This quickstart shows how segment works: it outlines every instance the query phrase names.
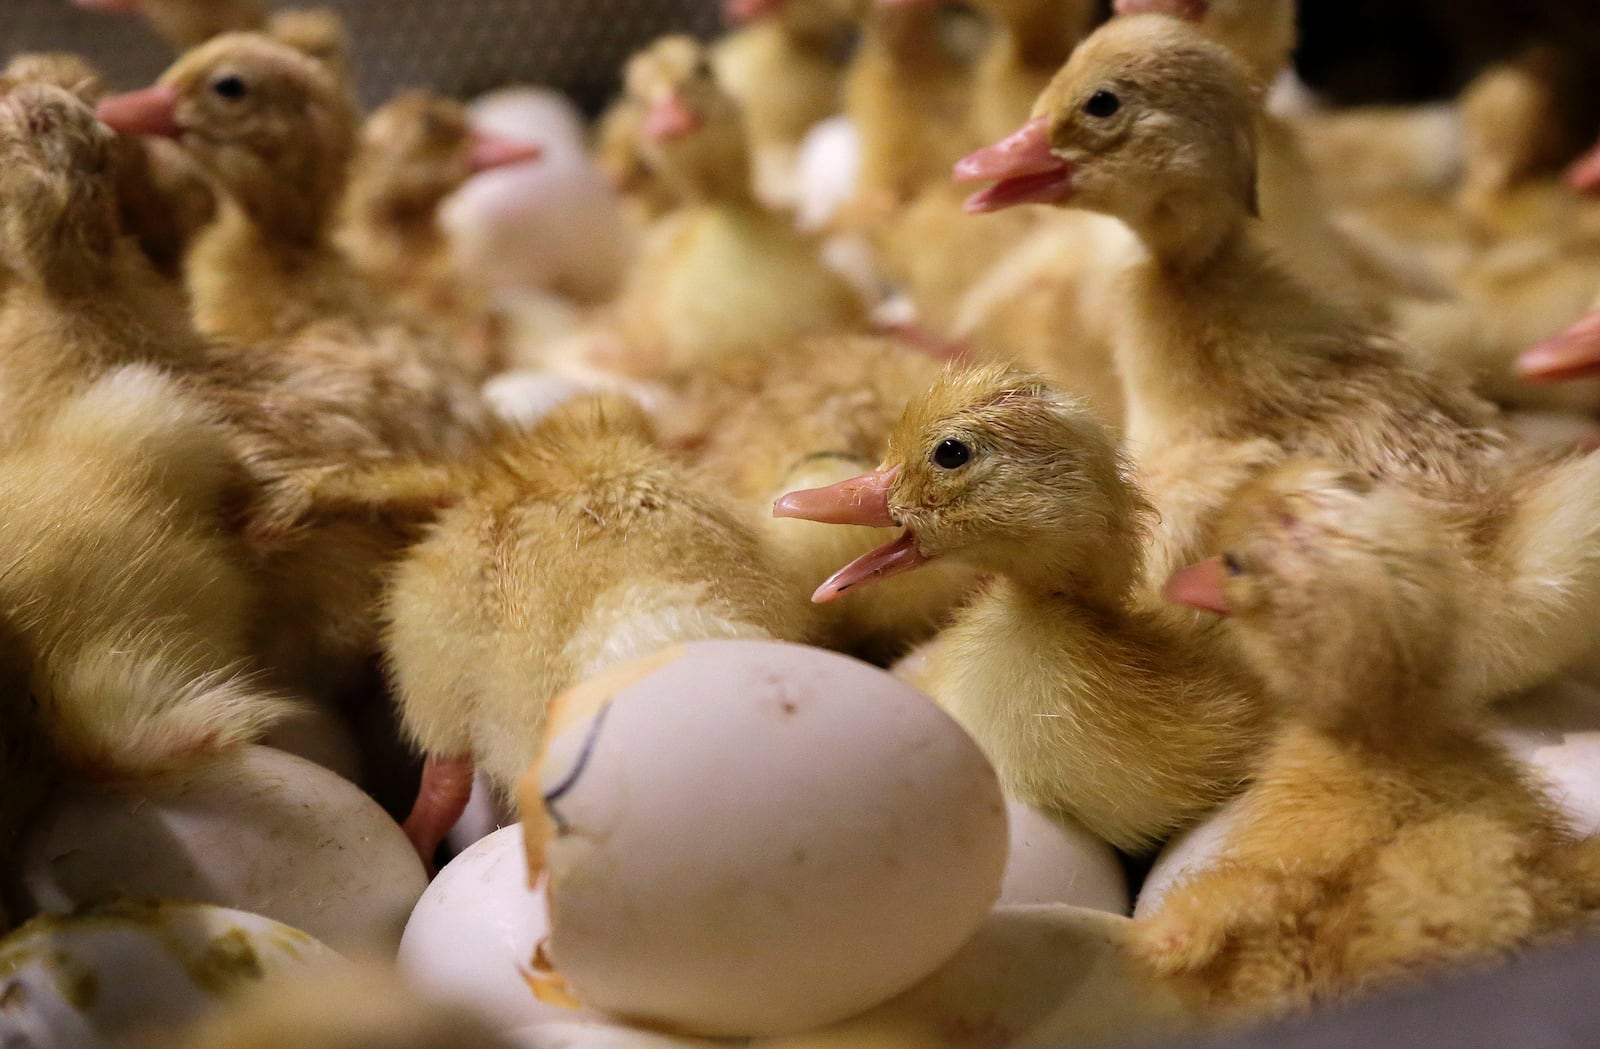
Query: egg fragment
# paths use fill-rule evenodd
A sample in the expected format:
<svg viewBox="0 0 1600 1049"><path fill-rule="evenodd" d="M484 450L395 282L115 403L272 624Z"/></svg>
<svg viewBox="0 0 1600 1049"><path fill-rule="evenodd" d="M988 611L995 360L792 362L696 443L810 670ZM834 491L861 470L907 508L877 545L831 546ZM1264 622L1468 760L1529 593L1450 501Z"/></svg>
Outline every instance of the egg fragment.
<svg viewBox="0 0 1600 1049"><path fill-rule="evenodd" d="M21 849L20 901L36 912L60 913L121 896L186 899L259 913L310 933L339 950L393 951L410 911L427 884L426 873L401 830L372 799L335 774L302 759L264 747L252 747L204 765L144 781L108 786L85 785L70 787L40 818Z"/></svg>
<svg viewBox="0 0 1600 1049"><path fill-rule="evenodd" d="M1496 706L1494 736L1522 761L1566 819L1573 832L1584 837L1600 834L1600 690L1579 681L1558 680Z"/></svg>
<svg viewBox="0 0 1600 1049"><path fill-rule="evenodd" d="M511 1028L540 1022L584 1019L587 1014L545 1003L535 996L526 977L530 961L550 930L543 890L530 889L522 826L512 825L490 834L459 855L439 873L415 907L401 942L398 959L401 972L420 990L471 1006L503 1028Z"/></svg>
<svg viewBox="0 0 1600 1049"><path fill-rule="evenodd" d="M132 1035L155 1030L176 1029L195 1020L234 992L273 976L303 967L340 963L337 954L302 932L254 914L202 904L167 902L123 902L64 917L36 917L0 943L0 1044L43 1049L98 1049L125 1046Z"/></svg>
<svg viewBox="0 0 1600 1049"><path fill-rule="evenodd" d="M1132 908L1126 875L1114 849L1068 816L1052 817L1015 800L1007 800L1010 850L999 902L1001 906L1044 904L1067 904L1124 915Z"/></svg>
<svg viewBox="0 0 1600 1049"><path fill-rule="evenodd" d="M998 896L1007 850L1007 817L995 772L966 733L925 696L881 670L841 655L800 646L753 640L691 643L621 667L566 694L554 704L547 753L521 789L532 867L548 869L551 930L547 954L562 979L585 1004L648 1026L699 1035L765 1035L805 1030L850 1016L900 992L938 967L976 930Z"/></svg>

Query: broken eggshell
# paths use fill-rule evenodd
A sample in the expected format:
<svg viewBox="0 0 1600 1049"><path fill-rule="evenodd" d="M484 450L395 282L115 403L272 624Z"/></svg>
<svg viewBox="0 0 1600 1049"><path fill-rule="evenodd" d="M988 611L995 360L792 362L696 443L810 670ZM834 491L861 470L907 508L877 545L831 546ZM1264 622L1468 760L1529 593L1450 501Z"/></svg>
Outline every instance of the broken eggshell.
<svg viewBox="0 0 1600 1049"><path fill-rule="evenodd" d="M768 1035L810 1029L860 1012L895 995L939 967L977 929L998 896L1007 853L1007 815L995 772L967 734L926 696L870 665L828 651L772 642L711 641L686 644L625 665L566 694L553 704L546 753L523 784L522 805L532 870L547 869L551 930L547 954L558 978L586 1005L646 1026L706 1036Z"/></svg>
<svg viewBox="0 0 1600 1049"><path fill-rule="evenodd" d="M242 988L301 967L343 964L336 954L304 933L254 914L202 904L152 901L111 904L68 917L48 916L35 919L0 941L0 1045L18 1045L38 1049L98 1049L125 1046L134 1034L186 1026Z"/></svg>
<svg viewBox="0 0 1600 1049"><path fill-rule="evenodd" d="M1494 735L1518 758L1560 811L1575 834L1586 838L1600 833L1600 689L1576 680L1557 680L1495 706L1493 714Z"/></svg>
<svg viewBox="0 0 1600 1049"><path fill-rule="evenodd" d="M1125 872L1114 850L1068 815L1051 817L1021 802L1007 800L1010 849L999 905L1067 904L1126 916L1132 906Z"/></svg>

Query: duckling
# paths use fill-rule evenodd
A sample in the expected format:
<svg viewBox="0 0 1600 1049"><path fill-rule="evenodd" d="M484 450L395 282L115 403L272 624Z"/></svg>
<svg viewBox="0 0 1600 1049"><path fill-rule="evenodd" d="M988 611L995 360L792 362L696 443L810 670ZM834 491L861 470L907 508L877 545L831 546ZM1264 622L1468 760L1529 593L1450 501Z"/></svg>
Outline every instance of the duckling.
<svg viewBox="0 0 1600 1049"><path fill-rule="evenodd" d="M681 370L689 365L815 333L862 328L866 312L861 296L821 261L816 244L757 203L752 192L745 135L737 106L716 84L704 47L687 37L667 37L633 59L626 74L629 96L644 109L643 146L647 160L685 204L653 230L612 313L615 328L628 349L632 370L647 373Z"/></svg>
<svg viewBox="0 0 1600 1049"><path fill-rule="evenodd" d="M654 445L649 419L630 401L612 399L576 401L493 451L463 486L464 494L398 565L386 603L386 653L407 734L427 757L422 788L406 828L423 857L430 857L470 796L473 765L507 798L537 754L547 701L560 691L619 662L686 640L747 637L801 640L808 634L807 610L766 555L758 536L733 504Z"/></svg>
<svg viewBox="0 0 1600 1049"><path fill-rule="evenodd" d="M797 169L800 143L810 128L838 111L846 67L844 59L854 20L851 0L724 0L725 21L736 27L716 44L711 56L718 81L741 108L751 149L757 195L767 204L781 208L798 200Z"/></svg>
<svg viewBox="0 0 1600 1049"><path fill-rule="evenodd" d="M203 362L205 349L189 328L180 296L154 273L133 243L122 237L118 219L120 152L116 139L77 96L50 84L23 82L0 95L0 335L0 396L6 404L0 447L25 440L56 414L64 402L119 365L143 361L181 371L193 370Z"/></svg>
<svg viewBox="0 0 1600 1049"><path fill-rule="evenodd" d="M880 469L829 488L789 494L775 504L777 515L838 524L904 527L903 534L842 569L815 592L819 603L945 557L968 563L995 578L940 636L923 679L934 698L965 726L995 764L1010 795L1045 811L1073 817L1107 841L1132 853L1146 850L1241 789L1262 738L1264 708L1247 678L1231 669L1225 655L1172 617L1140 607L1135 598L1144 530L1152 513L1104 426L1041 379L993 365L947 374L911 403L892 436Z"/></svg>
<svg viewBox="0 0 1600 1049"><path fill-rule="evenodd" d="M541 147L473 130L465 106L420 90L403 93L373 113L365 123L339 229L339 244L365 279L388 290L400 303L453 332L473 374L484 379L497 370L499 351L493 344L487 295L471 287L457 266L439 216L442 203L476 174L540 159Z"/></svg>
<svg viewBox="0 0 1600 1049"><path fill-rule="evenodd" d="M1600 458L1531 464L1510 449L1496 412L1456 377L1416 360L1407 348L1368 326L1357 313L1289 276L1265 248L1254 221L1256 96L1235 57L1183 22L1155 14L1114 19L1081 46L1037 106L1035 119L1009 141L968 160L966 174L1001 181L969 202L976 211L1040 201L1108 213L1127 222L1150 255L1129 276L1119 315L1114 357L1125 386L1128 439L1160 517L1153 579L1207 551L1217 515L1232 497L1238 478L1194 473L1209 458L1257 441L1276 447L1260 465L1291 456L1327 457L1352 471L1399 482L1436 502L1496 595L1482 601L1462 657L1463 689L1485 698L1535 684L1583 652L1590 642L1572 625L1600 595L1600 550L1586 525L1565 536L1551 529L1582 519Z"/></svg>
<svg viewBox="0 0 1600 1049"><path fill-rule="evenodd" d="M1423 502L1405 489L1303 461L1280 466L1239 498L1218 537L1227 554L1174 574L1165 591L1174 602L1228 615L1232 631L1282 709L1283 721L1226 837L1220 863L1179 883L1153 915L1139 922L1138 949L1159 972L1195 983L1218 1008L1275 1012L1385 986L1438 967L1501 956L1538 938L1576 929L1600 901L1597 842L1576 842L1540 791L1484 729L1469 698L1452 689L1449 665L1457 649L1473 572Z"/></svg>
<svg viewBox="0 0 1600 1049"><path fill-rule="evenodd" d="M819 578L893 537L881 528L847 528L773 517L769 510L778 496L795 489L821 487L861 474L883 459L891 432L916 392L928 388L945 368L940 360L891 338L840 335L810 340L778 352L745 355L693 376L683 400L702 415L698 460L729 485L733 494L752 509L757 524L785 577L797 580L807 596ZM975 571L953 561L877 588L855 600L819 607L816 642L886 662L932 634L973 589Z"/></svg>
<svg viewBox="0 0 1600 1049"><path fill-rule="evenodd" d="M1032 106L1079 41L1088 35L1095 16L1095 5L1084 0L975 0L975 8L994 23L996 30L974 72L969 117L973 132L981 142L995 141L1013 130L1030 115Z"/></svg>
<svg viewBox="0 0 1600 1049"><path fill-rule="evenodd" d="M112 369L65 401L32 440L0 453L0 491L6 493L0 523L7 537L0 569L0 621L4 622L7 701L32 710L59 763L72 774L102 779L157 773L252 741L291 706L256 680L250 629L257 596L246 553L223 526L244 482L221 425L179 379L145 363Z"/></svg>
<svg viewBox="0 0 1600 1049"><path fill-rule="evenodd" d="M199 45L225 32L257 30L266 23L267 10L260 0L72 0L78 7L112 13L141 14L180 52Z"/></svg>

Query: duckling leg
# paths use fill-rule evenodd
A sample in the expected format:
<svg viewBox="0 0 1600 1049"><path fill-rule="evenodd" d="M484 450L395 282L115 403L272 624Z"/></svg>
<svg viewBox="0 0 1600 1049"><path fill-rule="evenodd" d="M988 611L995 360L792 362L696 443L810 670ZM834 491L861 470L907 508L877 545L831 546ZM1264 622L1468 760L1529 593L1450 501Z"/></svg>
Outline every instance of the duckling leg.
<svg viewBox="0 0 1600 1049"><path fill-rule="evenodd" d="M443 758L430 755L425 761L417 799L403 829L425 864L431 865L438 847L462 816L470 800L474 775L474 764L471 757L455 757Z"/></svg>

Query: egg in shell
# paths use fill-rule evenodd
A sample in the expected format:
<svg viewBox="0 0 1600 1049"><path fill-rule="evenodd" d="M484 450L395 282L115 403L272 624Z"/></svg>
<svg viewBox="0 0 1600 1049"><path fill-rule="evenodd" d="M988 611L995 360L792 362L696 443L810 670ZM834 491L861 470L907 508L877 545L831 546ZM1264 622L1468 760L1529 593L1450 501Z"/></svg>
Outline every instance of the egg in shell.
<svg viewBox="0 0 1600 1049"><path fill-rule="evenodd" d="M0 1045L45 1049L97 1049L126 1046L135 1035L185 1026L239 991L269 978L306 967L339 964L338 956L305 933L254 914L202 904L149 901L110 904L69 916L47 916L34 919L0 942Z"/></svg>
<svg viewBox="0 0 1600 1049"><path fill-rule="evenodd" d="M521 787L532 873L547 869L551 932L544 956L555 970L548 977L591 1007L661 1031L706 1036L770 1035L805 1030L848 1017L894 996L940 966L975 932L998 896L1007 854L1007 814L995 772L968 735L927 697L882 670L833 652L773 642L735 640L690 643L617 667L555 701L545 753Z"/></svg>
<svg viewBox="0 0 1600 1049"><path fill-rule="evenodd" d="M200 766L141 781L109 785L76 785L66 790L40 816L23 845L20 860L20 901L36 912L62 913L117 897L160 897L205 902L261 914L312 934L336 949L392 953L414 904L427 884L426 872L400 828L371 798L334 773L297 757L264 747L249 747Z"/></svg>

